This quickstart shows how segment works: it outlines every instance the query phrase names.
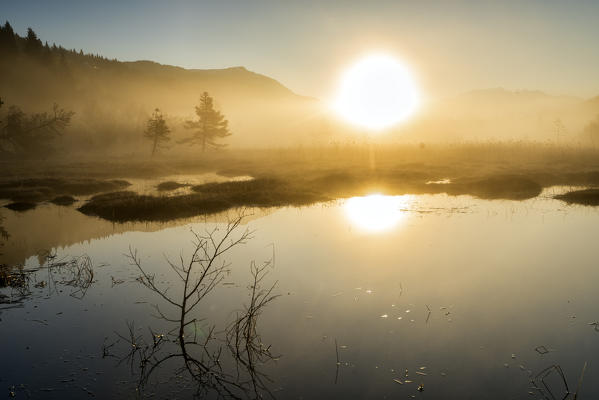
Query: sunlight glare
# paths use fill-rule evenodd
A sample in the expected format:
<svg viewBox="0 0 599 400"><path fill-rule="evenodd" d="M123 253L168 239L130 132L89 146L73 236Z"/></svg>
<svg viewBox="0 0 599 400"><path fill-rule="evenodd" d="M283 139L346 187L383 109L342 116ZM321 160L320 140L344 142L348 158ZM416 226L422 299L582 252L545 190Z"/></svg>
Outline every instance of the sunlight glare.
<svg viewBox="0 0 599 400"><path fill-rule="evenodd" d="M405 209L411 202L411 196L406 195L400 196L389 196L378 194L373 194L363 197L354 197L347 200L344 205L344 210L345 214L352 224L362 230L370 232L380 232L388 230L396 226L406 215Z"/></svg>
<svg viewBox="0 0 599 400"><path fill-rule="evenodd" d="M342 118L353 124L374 130L380 130L389 127L407 119L418 107L419 97L416 85L411 75L405 66L394 57L384 54L374 54L360 60L346 71L341 80L341 84L333 107Z"/></svg>

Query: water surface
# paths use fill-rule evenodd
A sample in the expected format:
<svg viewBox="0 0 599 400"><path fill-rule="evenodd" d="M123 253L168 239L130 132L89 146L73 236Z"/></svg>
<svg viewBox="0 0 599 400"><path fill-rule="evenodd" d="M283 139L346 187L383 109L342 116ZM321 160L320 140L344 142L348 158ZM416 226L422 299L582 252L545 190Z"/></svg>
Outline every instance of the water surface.
<svg viewBox="0 0 599 400"><path fill-rule="evenodd" d="M599 213L593 208L566 205L550 198L559 188L527 201L485 201L466 196L451 197L444 195L368 196L306 207L255 210L243 227L253 231L252 240L225 255L232 271L196 311L206 328L213 324L222 327L248 299L249 262L276 259L264 284L277 282L275 292L282 295L267 306L257 326L264 341L279 358L259 367L270 378L269 387L276 398L395 398L494 399L544 398L529 380L546 367L560 365L571 392L575 391L583 365L588 362L578 399L599 397L599 333L592 324L599 319L597 307ZM81 214L73 208L43 205L22 214L2 209L3 224L10 236L1 251L3 264L24 264L26 269L34 269L45 262L44 249L57 253L58 259L87 254L94 263L94 282L80 299L73 287L59 283L68 279L68 271L55 271L57 284L32 289L33 294L20 302L0 305L1 382L21 396L38 398L135 397L136 369L114 357L102 357L102 344L113 343L132 320L141 335L151 326L155 332L166 332L173 326L155 317L151 304L160 304L160 299L136 281L139 274L126 257L130 247L136 249L144 266L163 284L178 287L165 259L176 260L192 251L192 232L223 225L227 215L163 223L115 224ZM161 367L154 382L141 395L187 399L197 388L171 364ZM546 380L556 398L563 398L563 381L551 372ZM45 268L33 275L34 282L52 282Z"/></svg>

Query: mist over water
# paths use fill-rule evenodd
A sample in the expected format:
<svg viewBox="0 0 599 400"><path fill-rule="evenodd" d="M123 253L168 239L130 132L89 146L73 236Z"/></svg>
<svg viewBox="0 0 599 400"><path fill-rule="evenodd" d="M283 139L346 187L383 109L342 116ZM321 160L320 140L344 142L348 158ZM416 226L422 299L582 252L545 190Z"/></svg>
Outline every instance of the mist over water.
<svg viewBox="0 0 599 400"><path fill-rule="evenodd" d="M161 5L150 2L54 4L26 1L0 5L0 54L0 381L10 398L53 399L109 398L308 399L359 399L390 398L587 400L599 397L599 317L596 313L599 210L599 91L593 72L597 61L595 5L589 3L461 4L392 3L384 1L332 3L234 2Z"/></svg>

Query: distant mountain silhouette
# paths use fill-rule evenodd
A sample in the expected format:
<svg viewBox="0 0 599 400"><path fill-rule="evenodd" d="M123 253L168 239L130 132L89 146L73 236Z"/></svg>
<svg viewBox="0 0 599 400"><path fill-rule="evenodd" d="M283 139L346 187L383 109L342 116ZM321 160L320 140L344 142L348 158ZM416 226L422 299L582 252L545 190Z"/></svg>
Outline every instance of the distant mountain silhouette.
<svg viewBox="0 0 599 400"><path fill-rule="evenodd" d="M541 91L523 90L512 91L501 88L492 88L469 91L454 97L434 102L412 125L412 137L451 141L456 140L553 140L560 136L560 140L576 140L584 127L599 111L596 100L587 100L571 96L557 96L548 94ZM559 123L563 124L563 129L556 128Z"/></svg>
<svg viewBox="0 0 599 400"><path fill-rule="evenodd" d="M232 133L230 143L245 146L284 145L296 141L312 129L310 125L318 121L318 100L296 94L272 78L237 67L221 69L188 69L146 61L122 62L53 45L43 45L39 39L23 38L15 34L7 40L6 25L0 33L0 50L3 55L0 59L0 95L8 105L17 104L27 111L45 111L55 102L76 112L71 130L78 145L91 148L98 146L128 148L129 144L138 143L146 119L154 108L159 107L168 117L175 136L183 134L183 121L194 116L194 109L202 92L207 91L214 99L216 105L229 120ZM11 51L7 52L1 47L12 40Z"/></svg>
<svg viewBox="0 0 599 400"><path fill-rule="evenodd" d="M76 112L64 144L83 151L142 152L144 123L156 106L164 113L175 140L188 134L183 127L186 120L194 117L194 109L202 92L207 91L214 99L216 107L227 117L233 135L226 140L233 146L259 147L363 140L365 132L342 123L329 114L327 106L316 99L296 94L276 80L240 67L220 69L188 69L146 61L123 62L43 43L31 29L25 38L15 34L7 22L0 30L0 95L8 106L15 103L28 112L47 111L54 102ZM584 127L599 114L599 96L587 100L569 96L553 96L540 91L492 88L471 91L426 105L414 118L395 128L393 134L377 136L377 140L437 141L476 140L577 140ZM563 129L556 129L556 121L563 125Z"/></svg>
<svg viewBox="0 0 599 400"><path fill-rule="evenodd" d="M498 113L504 111L503 107L518 108L559 107L580 104L584 100L571 96L554 96L538 90L507 90L503 88L492 88L490 89L482 89L469 91L459 95L446 102L462 103L462 105L475 106L485 109L496 110Z"/></svg>

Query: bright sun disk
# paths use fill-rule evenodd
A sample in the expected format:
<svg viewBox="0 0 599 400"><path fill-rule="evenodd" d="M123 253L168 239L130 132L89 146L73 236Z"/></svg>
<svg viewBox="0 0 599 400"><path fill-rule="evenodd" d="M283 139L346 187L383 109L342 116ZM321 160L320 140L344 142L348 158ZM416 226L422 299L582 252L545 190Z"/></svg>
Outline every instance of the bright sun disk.
<svg viewBox="0 0 599 400"><path fill-rule="evenodd" d="M404 65L394 57L384 54L373 54L362 59L348 69L343 75L334 105L335 111L344 119L356 125L373 130L379 130L384 129L403 121L415 111L419 102L418 90L412 76Z"/></svg>

